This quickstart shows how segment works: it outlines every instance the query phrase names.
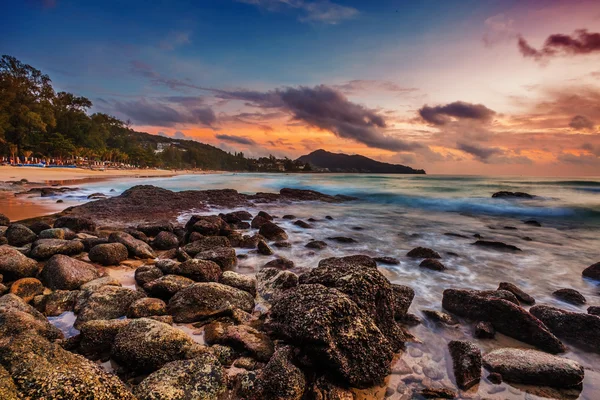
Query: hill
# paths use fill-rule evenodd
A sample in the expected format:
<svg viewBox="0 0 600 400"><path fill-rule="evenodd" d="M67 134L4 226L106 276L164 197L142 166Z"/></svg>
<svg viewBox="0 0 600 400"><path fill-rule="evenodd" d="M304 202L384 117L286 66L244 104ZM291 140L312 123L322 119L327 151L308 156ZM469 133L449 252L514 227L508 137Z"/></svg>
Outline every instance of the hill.
<svg viewBox="0 0 600 400"><path fill-rule="evenodd" d="M322 169L327 169L331 172L352 173L374 173L397 174L425 174L424 169L417 170L407 166L380 162L361 155L351 155L336 153L332 153L321 149L300 157L296 161L310 164L313 168Z"/></svg>

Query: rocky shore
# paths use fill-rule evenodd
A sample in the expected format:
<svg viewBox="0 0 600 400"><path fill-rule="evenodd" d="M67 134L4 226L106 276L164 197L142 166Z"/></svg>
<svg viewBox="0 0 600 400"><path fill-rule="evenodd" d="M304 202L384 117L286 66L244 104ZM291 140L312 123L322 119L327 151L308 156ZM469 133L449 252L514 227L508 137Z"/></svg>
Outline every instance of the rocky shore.
<svg viewBox="0 0 600 400"><path fill-rule="evenodd" d="M254 215L247 211L208 214L216 208L256 208L265 203L323 202L340 204L353 198L297 189L282 189L279 194L244 195L232 190L216 190L173 192L151 186L136 186L115 197L97 200L48 217L13 224L0 214L0 399L136 399L140 400L217 399L345 400L358 399L487 398L477 393L479 385L511 385L547 398L577 398L586 375L583 366L563 355L573 347L600 354L600 316L595 306L587 313L575 312L536 303L535 299L512 282L498 282L497 290L474 290L468 287L447 287L438 310L421 310L424 317L442 326L459 327L471 336L448 341L445 355L451 381L438 379L426 371L424 380L402 358L410 345L421 341L413 332L421 319L409 311L416 292L409 286L391 283L380 265L395 265L399 261L384 255L376 259L361 254L323 259L312 269L297 270L293 260L277 256L278 250L292 246L281 221L290 220L300 229L314 229L314 239L304 245L317 253L331 243L351 243L347 237L320 237L317 224L331 223L332 217L298 219L294 215L274 216L262 211ZM406 254L434 275L446 270L441 256L435 249L417 247ZM243 250L269 258L256 274L245 274L237 267ZM576 305L587 300L573 289L560 289L552 295ZM513 339L517 346L490 348L485 343L498 334ZM56 327L54 317L73 314L72 335ZM123 268L130 269L136 282L132 286L123 283L110 272ZM600 280L600 262L582 270L583 279ZM473 242L497 251L521 251L507 245ZM183 224L177 223L177 217L190 210L197 212Z"/></svg>

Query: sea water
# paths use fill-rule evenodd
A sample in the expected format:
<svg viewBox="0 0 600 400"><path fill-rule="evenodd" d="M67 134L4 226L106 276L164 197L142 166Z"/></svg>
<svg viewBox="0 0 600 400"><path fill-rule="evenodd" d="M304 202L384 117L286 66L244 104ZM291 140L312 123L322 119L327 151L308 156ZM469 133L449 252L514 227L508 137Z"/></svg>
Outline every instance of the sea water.
<svg viewBox="0 0 600 400"><path fill-rule="evenodd" d="M294 271L301 272L318 265L319 260L327 257L360 254L395 257L401 261L395 266L380 265L380 270L391 282L411 286L417 293L409 311L423 318L424 323L410 330L422 343L411 343L402 358L415 377L442 386L454 387L446 346L448 341L456 339L472 340L485 352L500 346L528 346L499 334L492 340L473 340L473 325L465 321L456 327L439 326L423 317L422 309L441 310L442 291L448 288L496 289L501 281L513 282L535 298L537 304L545 304L583 313L589 305L600 305L599 289L596 282L582 278L581 271L590 265L600 261L600 179L582 178L567 179L460 176L345 174L226 174L186 175L169 178L123 179L89 183L81 187L82 191L63 195L64 207L87 201L86 196L97 191L114 197L133 185L150 184L176 191L233 188L243 193L276 192L285 187L317 190L324 193L354 196L356 200L340 203L311 202L286 204L261 204L245 209L254 214L262 210L279 217L290 213L303 220L314 218L311 229L303 229L293 224L293 220L276 219L289 235L292 248L276 249L277 255L292 259L296 264ZM569 345L569 351L564 356L579 362L587 369L581 398L600 399L600 355L586 352ZM484 380L472 396L499 399L538 398L508 384L491 385ZM407 252L417 246L429 247L439 252L447 271L437 272L419 268L419 261L406 257ZM587 298L586 306L572 306L553 297L551 293L560 288L575 288ZM248 253L248 258L239 261L238 272L252 275L271 258L240 250L237 254ZM476 233L486 240L500 241L519 247L521 252L501 252L474 246ZM491 198L493 193L501 190L526 192L536 196L532 199ZM321 251L304 247L310 240L325 240L329 246ZM341 244L326 239L333 236L346 236L355 239L357 243ZM395 388L404 376L392 376L388 384ZM179 221L184 224L195 209L180 214ZM529 218L540 222L541 227L524 224ZM215 209L204 214L234 211ZM41 200L54 202L56 198Z"/></svg>

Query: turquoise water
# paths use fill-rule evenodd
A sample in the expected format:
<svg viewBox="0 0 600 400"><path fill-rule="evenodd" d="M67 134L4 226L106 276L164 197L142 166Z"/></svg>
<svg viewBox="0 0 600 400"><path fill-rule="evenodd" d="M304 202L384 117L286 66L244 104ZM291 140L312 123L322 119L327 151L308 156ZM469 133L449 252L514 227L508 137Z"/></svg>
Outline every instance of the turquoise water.
<svg viewBox="0 0 600 400"><path fill-rule="evenodd" d="M96 192L117 195L133 185L150 184L173 190L232 188L245 193L276 192L285 187L311 189L330 194L354 195L358 200L337 204L313 202L290 204L258 204L247 209L252 213L264 210L276 216L293 214L302 219L315 218L312 229L301 229L288 220L276 220L289 234L292 248L276 250L277 254L292 259L296 264L296 273L315 267L322 258L355 254L397 257L401 264L394 266L380 265L380 269L392 282L410 285L417 294L409 311L421 317L424 308L441 310L442 290L450 288L496 289L501 281L511 281L536 298L538 304L546 304L583 313L589 305L600 306L597 282L582 279L581 270L600 260L600 179L576 179L383 175L215 174L178 176L171 178L123 179L90 183L83 186L81 191L63 196L65 207L86 201L87 194ZM453 387L447 364L447 341L454 339L474 340L472 334L473 326L465 321L458 327L441 327L425 319L423 324L411 330L423 343L411 345L402 358L421 379ZM581 363L587 368L582 399L600 399L600 356L570 346L565 356ZM439 252L447 270L441 273L421 269L418 261L406 257L407 252L417 246L429 247ZM477 394L483 398L502 399L538 398L505 384L496 387L483 381ZM522 252L506 253L473 246L474 234L520 247ZM573 306L554 298L552 292L561 288L574 288L588 298L586 306ZM327 249L317 252L303 247L311 239L324 240L332 236L347 236L355 239L357 243L341 244L328 241ZM238 272L253 274L271 258L249 253L248 258L240 261ZM503 346L526 346L502 335L493 340L476 340L483 352ZM535 199L493 199L490 195L499 190L522 191L535 195ZM540 221L542 228L524 224L529 218ZM180 214L179 221L185 223L194 210ZM41 199L54 204L56 198ZM448 236L447 232L463 236ZM210 210L215 213L229 210Z"/></svg>

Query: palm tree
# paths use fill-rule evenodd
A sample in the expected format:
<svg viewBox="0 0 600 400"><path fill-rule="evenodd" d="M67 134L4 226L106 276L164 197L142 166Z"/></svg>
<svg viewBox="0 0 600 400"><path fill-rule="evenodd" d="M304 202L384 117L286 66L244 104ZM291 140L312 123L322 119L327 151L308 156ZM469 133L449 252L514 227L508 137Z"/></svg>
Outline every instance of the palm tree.
<svg viewBox="0 0 600 400"><path fill-rule="evenodd" d="M10 144L9 146L9 150L11 155L12 163L16 163L16 156L18 149L17 145L13 144Z"/></svg>
<svg viewBox="0 0 600 400"><path fill-rule="evenodd" d="M26 164L29 158L33 153L33 151L27 150L25 151L23 151L22 154L23 154L25 158L25 162Z"/></svg>

